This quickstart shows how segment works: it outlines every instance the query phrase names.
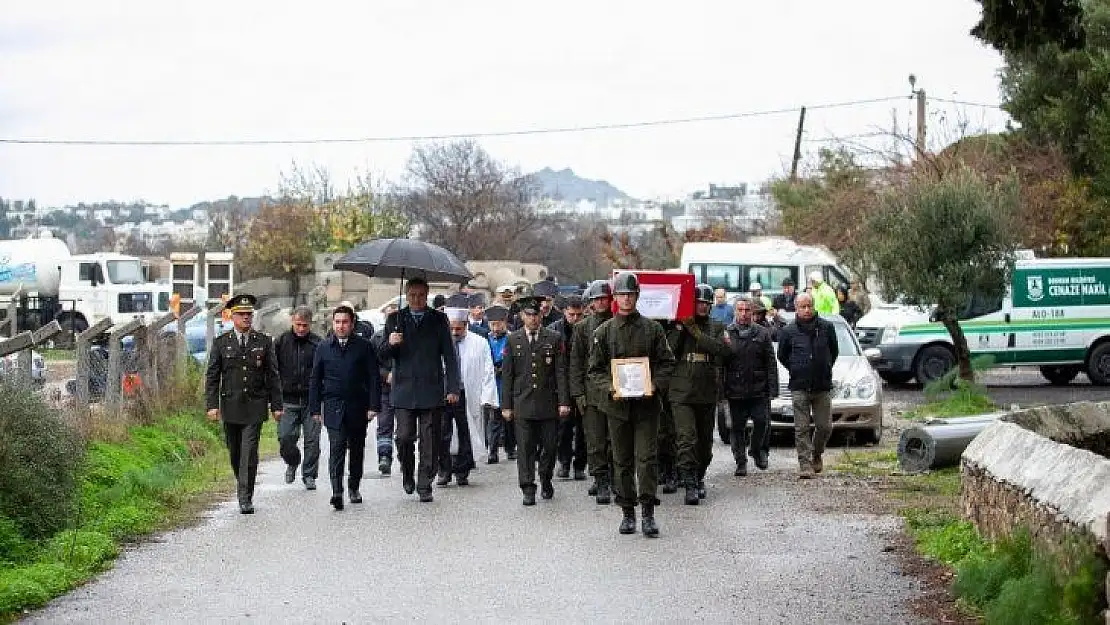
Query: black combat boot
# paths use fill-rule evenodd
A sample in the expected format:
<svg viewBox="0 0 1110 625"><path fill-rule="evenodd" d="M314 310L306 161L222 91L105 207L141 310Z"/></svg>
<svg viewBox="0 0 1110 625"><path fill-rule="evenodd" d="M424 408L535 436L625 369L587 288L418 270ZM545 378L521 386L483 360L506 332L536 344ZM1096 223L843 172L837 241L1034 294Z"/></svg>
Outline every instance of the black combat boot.
<svg viewBox="0 0 1110 625"><path fill-rule="evenodd" d="M768 453L764 450L760 449L752 452L750 454L754 459L756 467L761 470L768 470Z"/></svg>
<svg viewBox="0 0 1110 625"><path fill-rule="evenodd" d="M668 459L661 462L661 471L663 482L661 489L664 494L672 494L676 492L677 488L674 462Z"/></svg>
<svg viewBox="0 0 1110 625"><path fill-rule="evenodd" d="M452 479L451 473L443 471L441 471L438 476L438 478L434 484L439 487L443 487L449 485Z"/></svg>
<svg viewBox="0 0 1110 625"><path fill-rule="evenodd" d="M588 490L588 496L592 497L596 497L598 493L598 488L599 478L595 477L594 482L590 486Z"/></svg>
<svg viewBox="0 0 1110 625"><path fill-rule="evenodd" d="M684 471L681 477L682 483L685 489L684 503L687 505L698 505L699 501L697 489L697 483L692 473Z"/></svg>
<svg viewBox="0 0 1110 625"><path fill-rule="evenodd" d="M624 515L621 523L619 527L619 534L634 534L636 531L636 516L634 507L626 507L622 509Z"/></svg>
<svg viewBox="0 0 1110 625"><path fill-rule="evenodd" d="M600 505L608 505L611 501L611 495L609 479L607 475L603 474L598 477L597 484L596 503Z"/></svg>
<svg viewBox="0 0 1110 625"><path fill-rule="evenodd" d="M706 471L704 469L698 472L697 489L697 494L699 499L705 499L707 495L704 477Z"/></svg>
<svg viewBox="0 0 1110 625"><path fill-rule="evenodd" d="M648 504L642 504L642 533L648 537L655 537L659 535L659 529L654 518L654 505Z"/></svg>

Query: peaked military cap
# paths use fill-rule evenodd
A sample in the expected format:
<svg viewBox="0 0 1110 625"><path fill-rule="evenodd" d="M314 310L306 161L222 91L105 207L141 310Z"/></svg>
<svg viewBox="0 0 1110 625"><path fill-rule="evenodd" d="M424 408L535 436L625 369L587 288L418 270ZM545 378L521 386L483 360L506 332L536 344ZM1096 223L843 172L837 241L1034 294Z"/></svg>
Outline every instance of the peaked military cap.
<svg viewBox="0 0 1110 625"><path fill-rule="evenodd" d="M522 313L539 314L540 304L543 298L534 296L530 296L517 299L517 303Z"/></svg>
<svg viewBox="0 0 1110 625"><path fill-rule="evenodd" d="M240 313L253 312L257 305L257 300L253 295L247 294L241 294L235 296L227 302L227 308L233 313Z"/></svg>

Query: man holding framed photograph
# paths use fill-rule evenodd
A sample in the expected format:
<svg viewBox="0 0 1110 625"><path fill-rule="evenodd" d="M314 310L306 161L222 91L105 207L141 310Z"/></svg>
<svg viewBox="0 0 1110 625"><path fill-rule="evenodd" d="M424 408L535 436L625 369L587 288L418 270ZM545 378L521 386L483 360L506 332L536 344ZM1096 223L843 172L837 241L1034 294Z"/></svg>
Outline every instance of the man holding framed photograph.
<svg viewBox="0 0 1110 625"><path fill-rule="evenodd" d="M658 484L658 435L661 406L658 393L665 391L675 366L675 359L660 323L640 315L636 307L640 292L639 278L632 272L621 272L613 278L613 292L617 305L616 315L599 326L592 336L588 367L589 385L602 400L598 407L607 415L612 445L617 505L622 507L623 519L618 530L622 535L636 532L635 504L641 504L643 534L651 538L660 533L654 517Z"/></svg>

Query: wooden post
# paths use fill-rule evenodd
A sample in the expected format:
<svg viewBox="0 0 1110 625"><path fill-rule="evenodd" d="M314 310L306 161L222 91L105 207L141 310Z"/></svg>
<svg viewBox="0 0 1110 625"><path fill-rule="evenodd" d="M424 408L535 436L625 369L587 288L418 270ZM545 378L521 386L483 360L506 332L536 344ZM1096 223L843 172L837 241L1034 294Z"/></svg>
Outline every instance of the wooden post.
<svg viewBox="0 0 1110 625"><path fill-rule="evenodd" d="M212 308L207 312L206 327L206 353L210 352L212 343L215 337L215 319L221 315L227 303L220 303Z"/></svg>
<svg viewBox="0 0 1110 625"><path fill-rule="evenodd" d="M168 313L153 321L141 331L146 348L138 352L141 359L147 363L146 371L142 375L142 384L153 392L160 391L160 374L159 370L162 357L159 347L163 328L176 320L174 313Z"/></svg>
<svg viewBox="0 0 1110 625"><path fill-rule="evenodd" d="M917 107L916 150L919 158L924 156L926 152L926 93L924 89L919 89L915 92L917 103Z"/></svg>
<svg viewBox="0 0 1110 625"><path fill-rule="evenodd" d="M22 288L18 288L10 297L11 298L8 307L8 317L11 321L9 337L16 337L19 333L19 301L22 296Z"/></svg>
<svg viewBox="0 0 1110 625"><path fill-rule="evenodd" d="M122 339L126 336L135 333L142 325L142 319L135 318L125 324L113 327L109 334L109 353L107 377L107 384L105 394L105 405L110 415L114 416L120 407L121 403L123 367Z"/></svg>
<svg viewBox="0 0 1110 625"><path fill-rule="evenodd" d="M90 393L91 371L90 362L92 341L110 328L112 324L110 319L104 318L91 327L78 334L75 341L75 351L76 365L75 386L76 406L78 410L87 410L90 402Z"/></svg>
<svg viewBox="0 0 1110 625"><path fill-rule="evenodd" d="M201 308L194 306L180 315L177 320L177 331L175 339L176 351L176 356L178 359L190 357L186 333L187 322L197 315L201 312Z"/></svg>
<svg viewBox="0 0 1110 625"><path fill-rule="evenodd" d="M800 112L799 120L797 128L790 178L792 182L797 180L797 172L801 155L801 147L806 111L806 107L802 106Z"/></svg>

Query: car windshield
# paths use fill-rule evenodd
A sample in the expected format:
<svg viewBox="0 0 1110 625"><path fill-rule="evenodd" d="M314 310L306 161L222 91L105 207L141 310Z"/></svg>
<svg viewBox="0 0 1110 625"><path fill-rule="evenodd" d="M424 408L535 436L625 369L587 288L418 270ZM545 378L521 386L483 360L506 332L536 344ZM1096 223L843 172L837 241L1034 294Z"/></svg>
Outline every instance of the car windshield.
<svg viewBox="0 0 1110 625"><path fill-rule="evenodd" d="M114 284L143 284L143 278L141 264L139 260L109 260L107 263L109 281Z"/></svg>

